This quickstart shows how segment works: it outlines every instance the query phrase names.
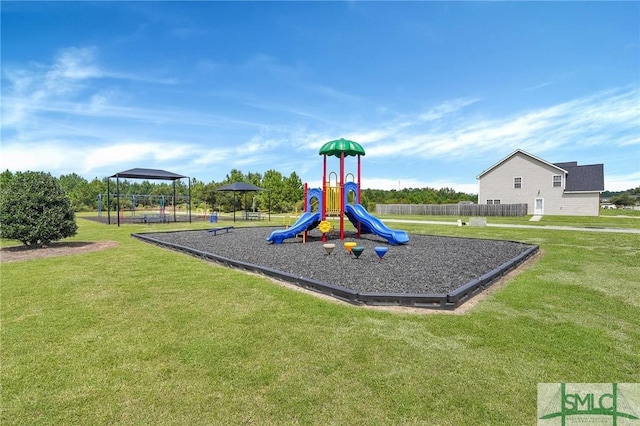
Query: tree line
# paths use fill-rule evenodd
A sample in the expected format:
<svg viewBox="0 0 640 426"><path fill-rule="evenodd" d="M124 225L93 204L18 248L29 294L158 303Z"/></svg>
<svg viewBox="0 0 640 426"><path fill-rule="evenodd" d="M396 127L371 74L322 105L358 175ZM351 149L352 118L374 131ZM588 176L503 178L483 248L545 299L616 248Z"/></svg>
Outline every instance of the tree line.
<svg viewBox="0 0 640 426"><path fill-rule="evenodd" d="M266 211L270 208L273 213L293 212L297 207L301 208L304 194L303 183L297 173L293 172L287 177L272 169L262 173L254 172L244 173L237 169L232 169L221 182L212 181L207 183L191 177L191 198L193 211L209 211L213 209L220 212L230 212L234 210ZM458 192L451 188L443 188L437 189L425 187L396 190L363 189L361 193L361 202L368 211L375 211L375 204L452 204L464 201L477 203L477 194ZM88 180L75 173L62 175L57 179L69 198L75 211L96 211L98 207L98 195L102 194L102 209L106 210L107 178ZM173 196L173 183L166 181L133 180L121 179L119 185L121 208L131 208L131 195L144 196L135 199L136 207L156 207L161 196L170 202ZM626 191L614 192L605 191L601 196L618 205L634 205L640 195L640 187ZM252 184L266 190L248 193L246 197L242 194L229 192L217 191L220 187L235 182L244 182ZM189 193L189 183L183 179L176 181L177 206L181 206ZM0 174L0 187L5 187L15 175L7 169ZM112 179L110 186L112 211L116 206L116 181Z"/></svg>
<svg viewBox="0 0 640 426"><path fill-rule="evenodd" d="M213 209L220 212L230 212L235 210L264 211L270 210L275 213L293 212L296 208L301 209L304 195L303 183L297 173L292 172L288 177L273 169L262 173L253 172L245 173L237 169L232 169L221 182L212 181L207 183L191 177L191 203L194 211L209 211ZM458 192L450 188L433 189L435 188L408 188L397 190L364 189L361 193L361 203L370 211L375 211L375 204L445 204L463 201L477 202L477 195ZM108 178L88 180L75 173L62 175L57 179L71 201L74 211L97 211L99 194L102 194L102 211L107 209L107 190ZM163 181L135 180L121 179L118 186L121 208L131 208L131 203L136 202L135 208L144 207L156 207L161 197L167 200L167 205L171 204L174 192L173 182ZM247 182L265 190L243 194L216 190L221 187L234 182ZM189 183L183 179L175 181L176 205L180 208L189 193ZM15 175L7 170L0 174L0 186L5 187ZM113 179L109 182L111 197L111 209L116 210L116 185Z"/></svg>
<svg viewBox="0 0 640 426"><path fill-rule="evenodd" d="M295 171L288 176L283 176L279 171L269 170L263 174L250 172L246 174L234 168L222 181L205 183L195 178L189 182L184 179L175 181L176 207L182 207L189 194L189 184L190 184L192 208L204 211L213 209L223 212L229 212L235 210L252 209L265 211L271 207L272 212L284 212L293 211L295 206L303 198L303 184ZM101 208L115 210L117 201L116 190L119 194L121 208L132 208L131 203L135 201L137 207L157 207L161 197L169 206L173 201L174 183L167 181L132 180L120 179L117 187L114 179L108 182L109 178L87 180L76 173L71 173L56 178L71 201L74 211L94 211L98 209L100 195ZM216 189L233 182L247 182L266 190L248 194L246 198L238 193L220 191ZM14 173L7 170L0 174L0 187L7 187L14 177ZM111 206L107 206L107 192L109 186Z"/></svg>
<svg viewBox="0 0 640 426"><path fill-rule="evenodd" d="M632 206L638 204L640 201L640 185L637 188L624 191L615 192L607 191L602 192L602 198L607 200L614 205L622 207L627 206Z"/></svg>

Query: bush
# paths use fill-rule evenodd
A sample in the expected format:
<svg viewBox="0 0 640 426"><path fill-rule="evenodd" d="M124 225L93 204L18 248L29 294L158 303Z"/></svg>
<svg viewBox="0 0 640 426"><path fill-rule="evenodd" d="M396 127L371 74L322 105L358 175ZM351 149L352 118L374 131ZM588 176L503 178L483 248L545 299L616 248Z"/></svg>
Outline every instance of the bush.
<svg viewBox="0 0 640 426"><path fill-rule="evenodd" d="M62 188L58 180L48 173L40 172L17 172L2 190L0 194L0 237L17 240L28 246L37 245L44 245L76 234L77 230L74 213L70 200Z"/></svg>

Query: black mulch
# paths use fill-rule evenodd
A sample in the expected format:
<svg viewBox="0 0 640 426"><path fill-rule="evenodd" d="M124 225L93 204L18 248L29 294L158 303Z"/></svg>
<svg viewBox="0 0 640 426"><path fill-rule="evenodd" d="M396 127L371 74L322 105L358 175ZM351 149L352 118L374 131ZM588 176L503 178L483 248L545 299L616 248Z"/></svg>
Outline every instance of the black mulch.
<svg viewBox="0 0 640 426"><path fill-rule="evenodd" d="M411 234L409 244L392 246L383 239L374 235L364 235L359 238L352 232L347 232L343 242L334 235L326 242L337 245L332 253L327 255L318 230L311 231L305 243L299 238L285 240L282 244L267 244L266 239L275 228L267 227L233 228L230 232L214 234L205 230L141 234L166 244L176 245L230 259L280 271L293 276L328 283L360 293L447 294L510 262L524 253L538 247L518 242L480 239L447 237ZM352 241L365 248L363 254L357 259L346 251L342 244L347 241ZM388 247L388 251L381 260L373 249L380 246Z"/></svg>

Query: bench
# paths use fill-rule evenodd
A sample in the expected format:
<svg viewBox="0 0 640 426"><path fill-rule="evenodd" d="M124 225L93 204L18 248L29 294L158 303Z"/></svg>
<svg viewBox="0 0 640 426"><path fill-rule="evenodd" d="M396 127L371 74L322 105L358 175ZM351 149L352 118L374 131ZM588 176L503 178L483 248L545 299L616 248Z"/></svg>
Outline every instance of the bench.
<svg viewBox="0 0 640 426"><path fill-rule="evenodd" d="M262 218L261 213L257 212L247 212L246 217L247 220L261 220Z"/></svg>
<svg viewBox="0 0 640 426"><path fill-rule="evenodd" d="M140 216L136 216L131 219L133 222L146 223L168 222L168 218L167 215L162 215L158 214L158 215L149 214L149 215Z"/></svg>
<svg viewBox="0 0 640 426"><path fill-rule="evenodd" d="M225 233L228 233L230 229L233 229L233 226L228 226L226 227L222 227L214 228L207 231L210 233L214 233L212 234L217 235L218 232L225 231Z"/></svg>

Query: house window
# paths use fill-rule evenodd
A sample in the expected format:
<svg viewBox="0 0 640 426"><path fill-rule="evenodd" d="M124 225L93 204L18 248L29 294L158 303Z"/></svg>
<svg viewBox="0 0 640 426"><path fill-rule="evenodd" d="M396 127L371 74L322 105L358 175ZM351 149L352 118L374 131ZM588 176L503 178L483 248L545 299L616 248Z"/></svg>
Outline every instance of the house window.
<svg viewBox="0 0 640 426"><path fill-rule="evenodd" d="M520 177L514 177L514 187L515 189L519 189L522 188L522 178Z"/></svg>
<svg viewBox="0 0 640 426"><path fill-rule="evenodd" d="M486 202L487 205L491 205L495 204L498 205L500 204L500 200L498 199L487 199Z"/></svg>
<svg viewBox="0 0 640 426"><path fill-rule="evenodd" d="M553 185L551 185L555 188L556 187L562 187L562 176L560 175L554 175L553 178Z"/></svg>

